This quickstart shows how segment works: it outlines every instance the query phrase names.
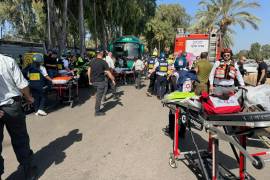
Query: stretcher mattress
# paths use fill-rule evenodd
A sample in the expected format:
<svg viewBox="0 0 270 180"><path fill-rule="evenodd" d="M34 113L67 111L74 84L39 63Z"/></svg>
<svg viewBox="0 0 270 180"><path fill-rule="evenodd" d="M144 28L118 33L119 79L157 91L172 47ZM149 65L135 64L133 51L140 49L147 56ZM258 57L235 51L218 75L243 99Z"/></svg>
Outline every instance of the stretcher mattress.
<svg viewBox="0 0 270 180"><path fill-rule="evenodd" d="M60 77L56 77L52 79L52 83L55 84L67 84L71 79L72 81L72 77L68 76L64 76Z"/></svg>
<svg viewBox="0 0 270 180"><path fill-rule="evenodd" d="M229 114L208 115L203 113L202 110L192 106L186 102L180 101L165 101L167 102L162 102L164 103L173 110L175 110L175 107L179 107L185 111L189 109L192 115L200 119L205 123L218 126L237 126L256 127L270 127L270 111L256 112L244 112Z"/></svg>

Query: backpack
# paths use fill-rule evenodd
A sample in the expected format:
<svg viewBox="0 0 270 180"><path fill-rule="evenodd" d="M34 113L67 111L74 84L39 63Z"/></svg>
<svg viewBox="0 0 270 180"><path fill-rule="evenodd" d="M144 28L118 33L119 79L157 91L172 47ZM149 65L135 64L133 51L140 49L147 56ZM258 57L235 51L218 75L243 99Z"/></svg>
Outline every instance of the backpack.
<svg viewBox="0 0 270 180"><path fill-rule="evenodd" d="M241 107L238 101L237 96L231 96L228 100L224 100L217 97L209 96L209 94L205 92L203 92L200 98L204 112L205 112L210 115L211 114L226 114L237 113L241 111Z"/></svg>

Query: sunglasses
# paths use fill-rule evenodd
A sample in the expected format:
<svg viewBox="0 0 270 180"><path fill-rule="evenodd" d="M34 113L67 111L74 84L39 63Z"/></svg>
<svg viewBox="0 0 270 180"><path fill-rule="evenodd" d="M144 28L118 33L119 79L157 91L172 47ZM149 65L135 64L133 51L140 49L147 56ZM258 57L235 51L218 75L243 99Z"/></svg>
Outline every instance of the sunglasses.
<svg viewBox="0 0 270 180"><path fill-rule="evenodd" d="M228 54L224 54L223 57L230 57L232 55Z"/></svg>

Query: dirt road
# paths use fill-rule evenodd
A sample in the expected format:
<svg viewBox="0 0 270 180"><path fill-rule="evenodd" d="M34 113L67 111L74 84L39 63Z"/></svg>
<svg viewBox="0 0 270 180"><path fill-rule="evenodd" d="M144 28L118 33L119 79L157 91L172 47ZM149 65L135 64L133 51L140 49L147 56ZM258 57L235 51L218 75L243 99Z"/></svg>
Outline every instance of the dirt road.
<svg viewBox="0 0 270 180"><path fill-rule="evenodd" d="M150 98L145 96L146 88L138 90L131 86L119 87L121 96L119 101L109 100L104 107L108 110L106 117L94 117L94 99L86 88L82 92L80 104L73 108L65 107L59 108L49 113L48 117L38 117L34 115L28 115L27 120L28 129L31 140L31 146L35 153L35 161L39 169L40 179L49 180L139 180L167 180L186 179L190 180L197 179L194 173L180 161L177 169L172 169L168 164L168 158L172 148L172 142L168 137L163 134L162 130L167 124L168 110L162 106L160 102L154 97ZM20 179L20 170L16 171L18 164L12 149L8 135L5 133L3 153L5 160L5 171L4 178L13 179ZM220 154L220 158L232 169L237 168L232 164L236 162L231 157L228 145L221 144L224 152ZM269 165L264 170L258 171L250 167L250 171L255 178L260 179L270 179ZM207 146L207 137L205 132L196 132L196 138L201 146ZM190 144L190 139L186 138L185 144Z"/></svg>

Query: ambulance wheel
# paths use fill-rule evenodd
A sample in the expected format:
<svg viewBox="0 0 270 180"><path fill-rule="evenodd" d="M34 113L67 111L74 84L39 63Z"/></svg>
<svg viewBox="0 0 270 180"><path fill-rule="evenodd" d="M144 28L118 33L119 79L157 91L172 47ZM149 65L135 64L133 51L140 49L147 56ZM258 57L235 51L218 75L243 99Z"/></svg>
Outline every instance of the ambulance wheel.
<svg viewBox="0 0 270 180"><path fill-rule="evenodd" d="M174 156L172 152L170 155L169 161L169 165L173 168L177 168L177 164Z"/></svg>
<svg viewBox="0 0 270 180"><path fill-rule="evenodd" d="M253 161L252 164L256 169L263 169L265 167L265 163L264 162L261 158L257 156L253 156L256 160L257 161Z"/></svg>

